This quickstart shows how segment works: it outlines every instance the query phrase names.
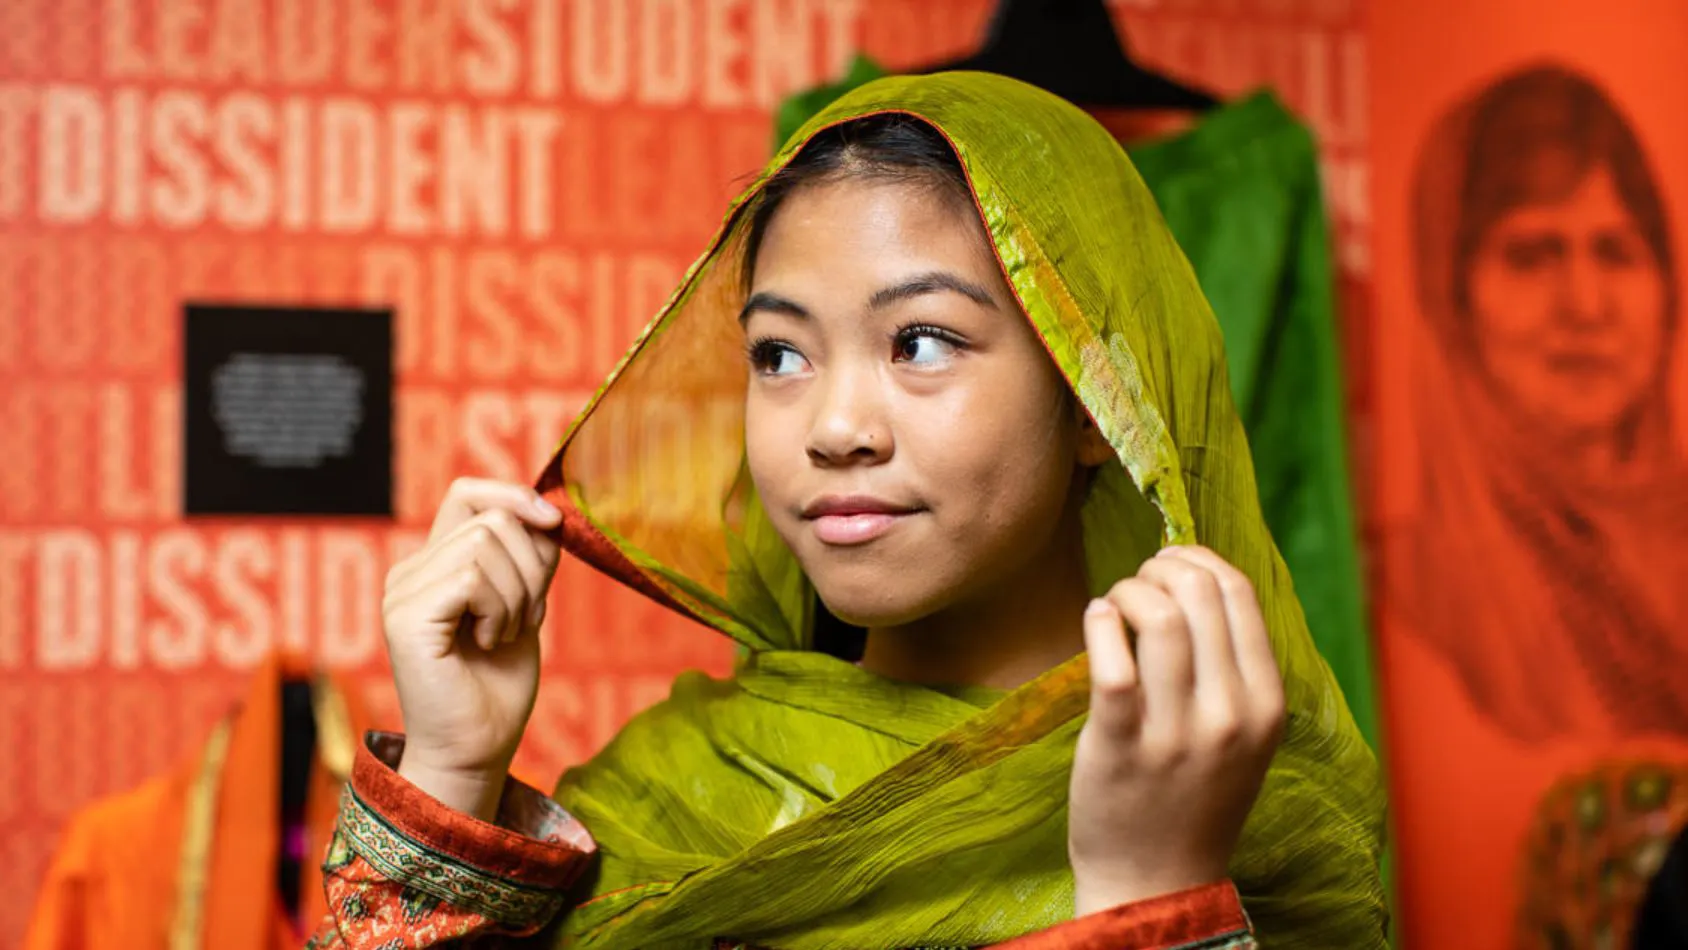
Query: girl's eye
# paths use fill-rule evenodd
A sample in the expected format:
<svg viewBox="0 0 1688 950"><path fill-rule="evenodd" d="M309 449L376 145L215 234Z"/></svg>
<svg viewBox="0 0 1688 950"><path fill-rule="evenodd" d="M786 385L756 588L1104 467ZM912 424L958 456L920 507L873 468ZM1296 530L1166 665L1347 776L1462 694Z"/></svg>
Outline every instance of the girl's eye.
<svg viewBox="0 0 1688 950"><path fill-rule="evenodd" d="M895 340L895 358L899 361L917 365L929 366L941 364L954 355L958 348L957 342L948 334L933 328L916 327L900 331Z"/></svg>
<svg viewBox="0 0 1688 950"><path fill-rule="evenodd" d="M754 343L750 348L749 355L752 366L760 374L770 376L788 376L807 370L807 363L800 352L789 344L773 340L762 340Z"/></svg>

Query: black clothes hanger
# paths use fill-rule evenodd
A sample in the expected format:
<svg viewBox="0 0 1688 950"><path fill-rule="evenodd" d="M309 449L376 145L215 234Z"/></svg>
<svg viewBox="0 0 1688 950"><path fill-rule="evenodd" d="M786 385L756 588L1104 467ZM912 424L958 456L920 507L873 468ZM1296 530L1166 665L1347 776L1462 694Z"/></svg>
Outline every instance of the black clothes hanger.
<svg viewBox="0 0 1688 950"><path fill-rule="evenodd" d="M310 678L284 675L280 691L281 715L280 807L277 818L285 832L287 825L304 821L310 778L317 748L317 725L314 707L314 685ZM284 843L278 854L278 883L285 907L290 915L295 914L300 904L300 886L301 860L290 855Z"/></svg>
<svg viewBox="0 0 1688 950"><path fill-rule="evenodd" d="M1144 68L1132 60L1103 0L1002 0L995 11L984 46L972 56L926 68L923 72L970 70L999 73L1034 85L1083 107L1106 108L1207 110L1220 104L1213 94Z"/></svg>

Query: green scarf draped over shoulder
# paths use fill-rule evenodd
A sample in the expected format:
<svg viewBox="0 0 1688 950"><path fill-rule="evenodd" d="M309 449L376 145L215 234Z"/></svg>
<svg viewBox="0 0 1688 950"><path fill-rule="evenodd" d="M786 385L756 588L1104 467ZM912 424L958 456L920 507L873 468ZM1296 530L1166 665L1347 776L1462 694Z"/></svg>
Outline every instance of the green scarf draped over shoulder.
<svg viewBox="0 0 1688 950"><path fill-rule="evenodd" d="M1267 946L1385 947L1386 911L1378 874L1384 799L1376 763L1311 641L1286 568L1261 517L1248 449L1231 394L1218 324L1144 183L1110 134L1076 107L1033 87L991 74L956 73L878 80L847 95L807 122L729 210L720 233L568 433L539 486L568 507L564 543L595 566L738 642L742 661L730 680L684 674L667 700L637 717L591 762L564 775L555 797L594 833L601 855L576 908L555 926L558 946L705 949L717 937L794 950L980 946L1002 941L1072 918L1072 875L1066 859L1066 800L1073 748L1088 705L1088 663L1082 655L1008 694L893 683L809 648L815 597L794 558L767 522L744 467L743 414L747 369L737 315L743 301L743 226L764 182L820 130L861 117L898 111L935 126L955 148L1007 281L1062 372L1119 456L1097 476L1082 513L1090 583L1100 593L1167 543L1205 543L1248 574L1260 594L1286 684L1289 727L1231 868L1247 908Z"/></svg>

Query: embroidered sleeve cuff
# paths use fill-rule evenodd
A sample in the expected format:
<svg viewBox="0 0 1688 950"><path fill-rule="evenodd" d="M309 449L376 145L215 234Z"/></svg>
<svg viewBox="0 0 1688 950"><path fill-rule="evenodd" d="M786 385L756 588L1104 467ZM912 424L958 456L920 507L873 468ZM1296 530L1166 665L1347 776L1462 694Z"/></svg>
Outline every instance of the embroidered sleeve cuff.
<svg viewBox="0 0 1688 950"><path fill-rule="evenodd" d="M512 778L506 784L495 825L450 809L403 779L394 769L403 748L403 736L371 732L358 753L340 812L340 831L347 847L385 877L459 907L511 925L548 920L561 908L565 891L588 865L596 846L584 826L544 794Z"/></svg>
<svg viewBox="0 0 1688 950"><path fill-rule="evenodd" d="M1255 947L1252 930L1234 886L1228 881L1106 910L1030 935L1001 946L1010 950L1209 950L1240 950Z"/></svg>

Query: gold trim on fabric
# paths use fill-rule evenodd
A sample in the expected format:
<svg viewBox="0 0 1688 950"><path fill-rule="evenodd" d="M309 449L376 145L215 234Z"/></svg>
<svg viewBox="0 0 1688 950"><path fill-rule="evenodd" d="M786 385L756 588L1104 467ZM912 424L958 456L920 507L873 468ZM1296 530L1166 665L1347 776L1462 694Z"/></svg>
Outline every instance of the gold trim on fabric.
<svg viewBox="0 0 1688 950"><path fill-rule="evenodd" d="M317 732L318 758L325 769L337 780L343 782L349 779L355 758L356 738L344 694L326 676L318 675L312 679L312 700Z"/></svg>
<svg viewBox="0 0 1688 950"><path fill-rule="evenodd" d="M178 866L176 903L169 931L169 950L198 950L203 940L203 921L216 814L216 805L221 775L230 747L233 728L233 717L224 717L215 727L205 749L189 793L185 814L182 848Z"/></svg>

